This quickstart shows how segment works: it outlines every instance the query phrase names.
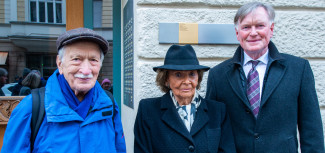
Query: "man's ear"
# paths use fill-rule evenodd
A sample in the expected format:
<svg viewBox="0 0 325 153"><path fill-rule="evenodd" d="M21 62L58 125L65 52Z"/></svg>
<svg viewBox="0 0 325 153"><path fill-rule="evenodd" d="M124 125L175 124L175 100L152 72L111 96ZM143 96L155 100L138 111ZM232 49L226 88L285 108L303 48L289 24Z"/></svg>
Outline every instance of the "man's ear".
<svg viewBox="0 0 325 153"><path fill-rule="evenodd" d="M273 36L274 26L274 22L273 22L270 27L271 35L272 38Z"/></svg>
<svg viewBox="0 0 325 153"><path fill-rule="evenodd" d="M63 71L62 62L59 58L59 55L57 55L56 59L56 63L59 70L59 73L62 74L63 74Z"/></svg>
<svg viewBox="0 0 325 153"><path fill-rule="evenodd" d="M236 37L238 41L240 41L239 37L239 33L237 29L237 27L235 27Z"/></svg>

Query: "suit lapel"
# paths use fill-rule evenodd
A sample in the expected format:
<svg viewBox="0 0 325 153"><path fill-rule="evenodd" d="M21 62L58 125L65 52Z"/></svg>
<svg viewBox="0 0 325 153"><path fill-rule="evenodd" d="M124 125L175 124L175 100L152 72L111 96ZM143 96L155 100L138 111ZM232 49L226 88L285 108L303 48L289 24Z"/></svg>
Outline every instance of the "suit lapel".
<svg viewBox="0 0 325 153"><path fill-rule="evenodd" d="M268 73L266 73L267 78L265 79L264 84L263 94L262 95L260 107L262 107L270 96L275 89L279 84L284 75L286 70L286 66L277 61L270 63L269 69Z"/></svg>
<svg viewBox="0 0 325 153"><path fill-rule="evenodd" d="M244 73L242 69L238 70L240 69L237 67L236 68L236 64L231 64L228 73L227 71L227 75L228 81L230 85L235 93L248 108L250 108L251 107L246 95L245 88L246 84L245 82L246 80L244 74L240 74L243 73Z"/></svg>
<svg viewBox="0 0 325 153"><path fill-rule="evenodd" d="M207 112L208 110L206 102L203 98L200 97L201 99L202 100L200 105L197 110L196 119L195 117L194 122L191 128L190 134L193 136L194 135L199 131L208 123L209 119L208 112Z"/></svg>
<svg viewBox="0 0 325 153"><path fill-rule="evenodd" d="M169 94L169 92L167 92L162 98L161 105L162 115L161 117L162 121L170 127L177 132L182 135L190 141L193 142L193 140L190 134L176 111L176 108Z"/></svg>
<svg viewBox="0 0 325 153"><path fill-rule="evenodd" d="M263 88L260 107L261 109L262 107L266 102L275 89L279 84L285 73L286 69L286 64L285 60L282 56L278 51L276 47L272 41L269 44L269 60L266 71L265 75Z"/></svg>
<svg viewBox="0 0 325 153"><path fill-rule="evenodd" d="M279 84L280 81L283 77L286 70L286 66L283 58L272 41L271 40L268 46L269 50L269 61L266 72L264 80L263 90L260 107L262 107L270 96L274 90ZM233 58L231 63L229 66L229 70L227 73L228 83L229 81L230 85L235 93L248 108L251 108L250 104L246 95L246 84L246 80L245 75L241 67L241 65L243 58L243 51L241 47L242 46L239 46L236 51Z"/></svg>

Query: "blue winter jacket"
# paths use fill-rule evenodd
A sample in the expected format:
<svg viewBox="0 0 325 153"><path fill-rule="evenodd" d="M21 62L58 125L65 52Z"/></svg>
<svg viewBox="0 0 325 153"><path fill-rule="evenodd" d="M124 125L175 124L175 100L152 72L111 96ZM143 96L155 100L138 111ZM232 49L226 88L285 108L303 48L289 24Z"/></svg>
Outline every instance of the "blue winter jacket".
<svg viewBox="0 0 325 153"><path fill-rule="evenodd" d="M70 108L66 100L63 96L57 77L58 71L56 71L48 80L45 92L45 116L35 141L33 153L39 152L64 153L115 153L126 152L125 141L120 116L118 112L118 108L115 102L115 112L116 114L114 119L115 127L113 127L112 116L112 102L97 81L94 87L93 106L90 110L88 116L84 119L78 115L75 111ZM7 126L5 133L3 146L1 150L2 153L30 153L30 145L31 127L30 129L32 106L32 96L28 94L13 111Z"/></svg>

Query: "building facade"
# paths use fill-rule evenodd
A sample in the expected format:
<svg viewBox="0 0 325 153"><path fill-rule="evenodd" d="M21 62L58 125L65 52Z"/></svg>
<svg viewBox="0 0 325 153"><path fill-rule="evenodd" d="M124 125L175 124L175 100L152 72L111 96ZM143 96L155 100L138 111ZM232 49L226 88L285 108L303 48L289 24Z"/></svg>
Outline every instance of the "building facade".
<svg viewBox="0 0 325 153"><path fill-rule="evenodd" d="M163 94L155 84L156 73L151 69L155 66L163 65L163 59L171 43L162 43L160 36L162 30L161 23L194 23L199 25L209 24L218 26L226 24L233 24L233 19L238 8L245 3L252 2L251 0L238 0L234 1L214 0L132 0L133 5L133 56L134 60L133 79L133 108L127 105L128 103L122 97L122 120L124 128L128 152L133 153L133 126L137 111L139 101L144 98L161 96ZM314 73L317 91L323 122L325 118L325 82L324 78L325 64L325 1L311 0L307 2L306 0L294 0L296 1L285 0L281 1L261 0L259 1L269 3L274 7L276 12L274 34L272 40L276 45L280 52L286 53L301 57L309 60ZM193 45L201 64L212 67L232 57L239 43L235 44L207 44L197 43ZM122 22L121 26L126 26L124 18L129 18L125 14L125 8L129 8L128 4L131 0L122 0L121 13ZM204 97L206 89L207 73L205 73L201 86L200 92ZM125 80L122 73L122 94L129 94L123 85ZM227 31L227 35L234 35L235 31L233 26L232 31ZM122 36L129 35L124 33L126 28L122 27ZM128 68L122 65L122 71ZM125 46L122 41L122 51ZM168 33L168 35L175 35L175 33ZM221 37L226 35L220 33Z"/></svg>
<svg viewBox="0 0 325 153"><path fill-rule="evenodd" d="M192 25L210 25L219 27L228 33L216 33L222 38L235 34L234 27L230 27L236 12L240 6L252 0L245 0L228 1L220 0L109 0L5 0L0 0L0 66L8 69L10 83L16 75L21 76L22 69L26 67L40 69L45 79L56 69L55 58L56 54L55 41L59 35L67 29L81 26L91 28L98 32L112 44L113 54L106 55L99 80L107 77L114 82L114 96L120 106L128 153L133 153L133 128L139 102L143 98L157 97L163 94L155 84L156 73L151 69L155 66L162 65L167 49L171 46L171 42L162 42L160 35L175 36L175 33L161 33L163 29L162 24L182 24L191 29ZM272 0L259 0L263 2L270 3L276 11L274 34L272 40L281 52L298 56L309 60L315 76L316 86L323 122L325 118L325 79L325 51L325 1L313 0L297 0L293 1L289 0L276 1ZM181 43L189 43L193 45L201 64L212 67L232 57L239 43L201 43L187 41ZM199 93L204 96L206 89L207 73L205 73Z"/></svg>
<svg viewBox="0 0 325 153"><path fill-rule="evenodd" d="M112 0L99 0L85 1L86 5L83 7L83 0L70 1L62 0L0 0L0 56L2 55L4 60L0 61L0 67L7 68L9 75L9 82L13 81L15 76L21 76L24 68L39 69L42 75L46 80L56 69L56 59L57 51L55 43L58 36L68 29L80 27L87 27L93 29L99 33L111 43L110 53L106 55L99 79L99 81L107 77L112 80L112 30ZM82 23L78 24L74 21L80 21L72 14L75 12L80 13L79 16L84 19ZM81 8L77 5L75 4L80 4Z"/></svg>

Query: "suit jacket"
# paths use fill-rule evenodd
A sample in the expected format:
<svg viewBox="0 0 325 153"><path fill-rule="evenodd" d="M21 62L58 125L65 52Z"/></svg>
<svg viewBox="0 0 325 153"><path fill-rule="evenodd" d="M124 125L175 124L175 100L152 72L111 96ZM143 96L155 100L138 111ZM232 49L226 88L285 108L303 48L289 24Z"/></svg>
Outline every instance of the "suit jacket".
<svg viewBox="0 0 325 153"><path fill-rule="evenodd" d="M184 153L188 152L207 153L207 152L214 153L222 152L233 153L235 152L235 146L229 118L228 118L224 104L219 102L209 100L205 100L200 97L202 100L200 106L198 107L196 117L189 133L180 117L172 100L168 93L161 97L141 100L139 106L134 128L135 139L134 144L134 153Z"/></svg>
<svg viewBox="0 0 325 153"><path fill-rule="evenodd" d="M225 102L231 120L237 152L242 153L297 153L298 146L297 133L297 128L299 129L301 153L324 153L324 143L322 123L318 101L316 93L314 79L312 71L308 61L304 59L289 55L280 53L271 41L269 44L269 62L266 69L259 113L257 118L254 117L246 93L246 77L242 68L243 54L242 48L239 46L233 58L225 61L211 69L208 76L207 93L206 98L214 100Z"/></svg>

